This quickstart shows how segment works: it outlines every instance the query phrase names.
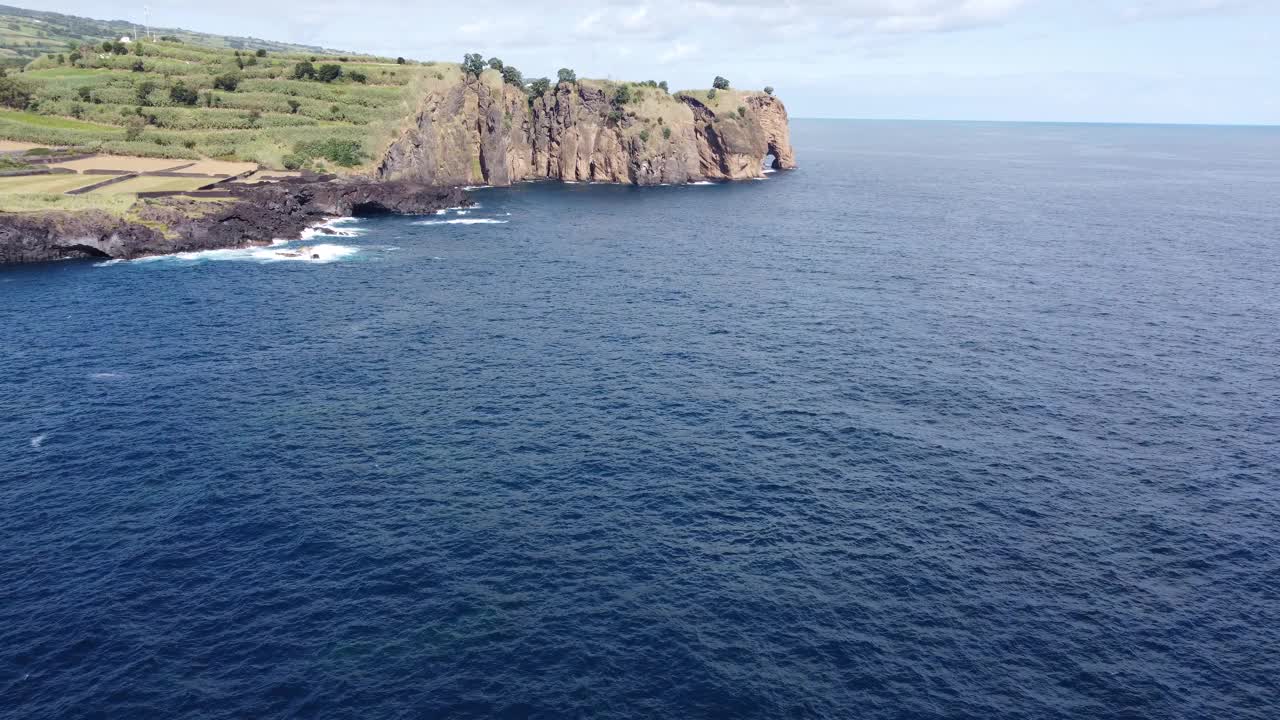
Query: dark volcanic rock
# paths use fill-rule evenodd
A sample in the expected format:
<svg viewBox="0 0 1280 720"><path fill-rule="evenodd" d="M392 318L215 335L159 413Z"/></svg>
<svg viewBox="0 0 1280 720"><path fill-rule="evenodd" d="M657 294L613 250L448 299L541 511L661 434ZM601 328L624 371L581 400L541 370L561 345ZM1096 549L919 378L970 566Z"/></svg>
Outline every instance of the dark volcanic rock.
<svg viewBox="0 0 1280 720"><path fill-rule="evenodd" d="M202 202L181 197L141 201L131 211L136 220L121 219L102 211L23 213L0 213L0 263L17 263L88 257L129 259L149 255L262 245L277 239L294 239L305 229L332 217L386 214L430 214L438 210L472 204L463 191L456 188L438 188L410 182L378 182L348 179L342 180L298 181L246 186L230 186L231 200L220 202Z"/></svg>

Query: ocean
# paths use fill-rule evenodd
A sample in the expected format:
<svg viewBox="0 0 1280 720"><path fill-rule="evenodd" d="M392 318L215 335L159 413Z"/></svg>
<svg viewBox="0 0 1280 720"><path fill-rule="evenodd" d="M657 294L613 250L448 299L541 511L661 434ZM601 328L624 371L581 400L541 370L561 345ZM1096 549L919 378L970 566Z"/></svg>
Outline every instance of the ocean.
<svg viewBox="0 0 1280 720"><path fill-rule="evenodd" d="M287 259L278 248L223 251L130 262L78 261L0 269L0 716L7 718L1275 718L1280 707L1280 129L795 120L792 130L801 170L734 185L645 188L543 184L475 191L478 207L429 217L348 220L305 242L320 261Z"/></svg>

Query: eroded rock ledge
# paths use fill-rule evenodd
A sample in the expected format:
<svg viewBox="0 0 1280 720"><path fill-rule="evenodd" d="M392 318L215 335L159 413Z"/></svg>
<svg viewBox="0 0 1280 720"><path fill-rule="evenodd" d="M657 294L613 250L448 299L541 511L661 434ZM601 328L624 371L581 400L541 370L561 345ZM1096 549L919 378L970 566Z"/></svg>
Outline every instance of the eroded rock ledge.
<svg viewBox="0 0 1280 720"><path fill-rule="evenodd" d="M431 187L415 182L379 182L351 179L303 181L231 187L229 196L214 202L177 198L140 201L124 219L100 210L66 212L0 213L0 264L50 261L71 258L131 259L150 255L266 245L275 239L294 239L305 229L332 217L386 214L429 214L442 209L472 204L461 189Z"/></svg>
<svg viewBox="0 0 1280 720"><path fill-rule="evenodd" d="M524 180L551 179L574 182L606 182L648 185L762 178L765 160L771 155L774 169L796 168L785 106L775 97L759 93L735 93L731 101L722 96L715 111L708 103L691 96L669 96L651 88L645 101L621 108L612 102L608 85L566 82L531 100L523 92L487 75L428 90L411 126L391 143L377 171L382 179L411 179L435 185L507 185Z"/></svg>

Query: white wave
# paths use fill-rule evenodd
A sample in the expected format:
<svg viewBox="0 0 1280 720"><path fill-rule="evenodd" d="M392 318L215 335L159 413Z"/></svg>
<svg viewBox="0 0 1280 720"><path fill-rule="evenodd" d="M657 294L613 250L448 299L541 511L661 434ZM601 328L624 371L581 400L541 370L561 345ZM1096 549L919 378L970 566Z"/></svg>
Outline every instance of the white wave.
<svg viewBox="0 0 1280 720"><path fill-rule="evenodd" d="M30 447L37 449L41 448L47 438L47 434L42 433L34 437L30 440Z"/></svg>
<svg viewBox="0 0 1280 720"><path fill-rule="evenodd" d="M426 226L439 225L450 225L459 224L463 225L484 224L506 224L508 220L498 220L487 218L457 218L459 219L441 220L435 220L419 221L412 224L417 225Z"/></svg>
<svg viewBox="0 0 1280 720"><path fill-rule="evenodd" d="M359 252L358 248L343 245L321 244L292 248L277 244L266 247L210 250L180 253L140 258L132 261L136 263L170 261L194 262L211 261L249 261L263 263L289 261L325 264L351 256Z"/></svg>
<svg viewBox="0 0 1280 720"><path fill-rule="evenodd" d="M310 240L319 237L356 237L363 234L363 230L356 228L345 228L340 226L358 222L358 218L352 217L341 217L320 224L304 230L299 237L304 240Z"/></svg>
<svg viewBox="0 0 1280 720"><path fill-rule="evenodd" d="M688 183L688 185L693 186L709 186L718 184L710 181L700 181L696 182Z"/></svg>
<svg viewBox="0 0 1280 720"><path fill-rule="evenodd" d="M775 173L778 171L775 169L771 168L767 168L763 170L764 175L765 174L770 174Z"/></svg>
<svg viewBox="0 0 1280 720"><path fill-rule="evenodd" d="M472 191L491 188L491 185L478 185L476 186L465 186L461 188L464 191Z"/></svg>
<svg viewBox="0 0 1280 720"><path fill-rule="evenodd" d="M124 375L120 373L110 372L99 372L97 373L92 373L89 377L96 380L105 380L122 378Z"/></svg>

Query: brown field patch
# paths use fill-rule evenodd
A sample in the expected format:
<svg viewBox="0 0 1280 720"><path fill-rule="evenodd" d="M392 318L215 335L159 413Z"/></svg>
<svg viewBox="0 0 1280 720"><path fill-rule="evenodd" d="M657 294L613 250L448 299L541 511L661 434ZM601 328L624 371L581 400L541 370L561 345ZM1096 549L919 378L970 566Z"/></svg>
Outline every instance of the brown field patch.
<svg viewBox="0 0 1280 720"><path fill-rule="evenodd" d="M204 160L196 163L190 167L184 168L180 172L187 173L198 173L210 175L235 176L258 169L258 165L254 163L220 161L212 160Z"/></svg>
<svg viewBox="0 0 1280 720"><path fill-rule="evenodd" d="M0 140L0 152L18 152L25 151L41 147L49 147L30 143L7 140Z"/></svg>
<svg viewBox="0 0 1280 720"><path fill-rule="evenodd" d="M156 158L148 158L124 156L99 155L94 157L60 163L51 166L65 168L80 172L91 170L110 170L132 172L152 172L166 170L190 164L191 160L180 160Z"/></svg>

